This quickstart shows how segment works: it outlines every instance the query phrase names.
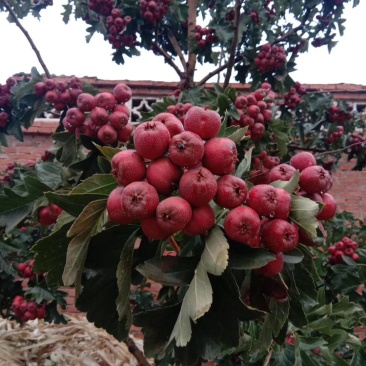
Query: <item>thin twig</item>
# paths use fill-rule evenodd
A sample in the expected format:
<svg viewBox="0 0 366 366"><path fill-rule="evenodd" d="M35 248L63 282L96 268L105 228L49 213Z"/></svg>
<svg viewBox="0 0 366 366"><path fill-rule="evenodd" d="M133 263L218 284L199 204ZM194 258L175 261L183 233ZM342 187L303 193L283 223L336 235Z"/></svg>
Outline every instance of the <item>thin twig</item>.
<svg viewBox="0 0 366 366"><path fill-rule="evenodd" d="M187 72L187 65L186 61L182 52L182 50L175 36L171 30L168 30L168 37L175 51L180 59L180 60L185 72Z"/></svg>
<svg viewBox="0 0 366 366"><path fill-rule="evenodd" d="M124 342L127 346L130 353L135 357L137 361L139 366L151 366L151 365L148 361L143 353L136 345L132 338L129 337L125 339Z"/></svg>
<svg viewBox="0 0 366 366"><path fill-rule="evenodd" d="M241 0L236 0L234 9L234 33L228 62L227 66L227 70L223 86L225 89L229 84L229 82L231 77L232 69L234 65L235 61L235 56L237 48L238 41L239 23L240 18Z"/></svg>
<svg viewBox="0 0 366 366"><path fill-rule="evenodd" d="M281 37L277 38L273 43L273 44L281 42L285 40L292 35L303 28L305 25L305 24L309 17L312 8L307 8L306 13L305 13L300 25L292 29L286 33Z"/></svg>
<svg viewBox="0 0 366 366"><path fill-rule="evenodd" d="M44 71L47 78L52 78L50 73L43 60L41 56L39 51L35 45L32 39L27 31L22 25L19 20L16 14L11 7L7 1L8 0L0 0L11 15L13 18L16 24L20 29L27 39L35 53L37 57L37 58L41 65Z"/></svg>
<svg viewBox="0 0 366 366"><path fill-rule="evenodd" d="M266 357L264 361L263 366L268 366L272 356L272 349Z"/></svg>
<svg viewBox="0 0 366 366"><path fill-rule="evenodd" d="M193 44L192 40L195 30L197 18L197 0L188 0L188 48L189 52L188 56L187 75L187 87L193 86L194 75L195 71L196 63L196 58L197 60L196 54L193 49Z"/></svg>
<svg viewBox="0 0 366 366"><path fill-rule="evenodd" d="M179 68L174 62L171 56L155 42L153 42L153 47L155 47L160 54L164 57L166 62L174 69L180 78L182 78L183 74L181 70Z"/></svg>
<svg viewBox="0 0 366 366"><path fill-rule="evenodd" d="M180 248L178 244L173 236L172 235L169 239L169 242L173 247L177 254L181 253L180 252Z"/></svg>

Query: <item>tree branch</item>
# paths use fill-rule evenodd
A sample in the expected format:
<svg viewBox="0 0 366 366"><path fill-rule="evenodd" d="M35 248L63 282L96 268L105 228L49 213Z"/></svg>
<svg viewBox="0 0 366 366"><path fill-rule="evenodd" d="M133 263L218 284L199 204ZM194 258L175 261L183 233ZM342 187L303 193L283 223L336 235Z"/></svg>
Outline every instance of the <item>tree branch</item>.
<svg viewBox="0 0 366 366"><path fill-rule="evenodd" d="M231 79L232 69L233 68L235 61L235 57L238 41L239 24L240 16L241 0L236 0L234 9L234 34L230 52L229 59L227 65L227 70L223 86L225 88L229 85L230 77Z"/></svg>
<svg viewBox="0 0 366 366"><path fill-rule="evenodd" d="M307 9L301 22L301 24L296 27L292 29L286 33L281 37L280 37L273 42L274 44L277 43L281 42L285 40L292 35L303 28L305 24L309 17L312 8L307 8Z"/></svg>
<svg viewBox="0 0 366 366"><path fill-rule="evenodd" d="M176 39L176 38L171 30L168 30L168 36L171 43L175 51L179 57L185 72L187 72L187 64L183 54L180 46Z"/></svg>
<svg viewBox="0 0 366 366"><path fill-rule="evenodd" d="M155 42L153 42L153 47L164 57L166 62L174 69L180 78L181 78L185 75L184 74L174 62L171 56Z"/></svg>
<svg viewBox="0 0 366 366"><path fill-rule="evenodd" d="M45 64L41 56L39 51L35 45L32 39L27 31L22 25L19 20L16 14L11 7L7 0L0 0L8 11L14 20L16 24L20 29L27 39L35 53L39 62L41 65L44 71L47 78L52 78L50 73Z"/></svg>
<svg viewBox="0 0 366 366"><path fill-rule="evenodd" d="M129 337L125 339L124 342L127 346L130 353L135 357L137 361L139 366L151 366L151 365L148 361L145 356L136 345L132 338Z"/></svg>
<svg viewBox="0 0 366 366"><path fill-rule="evenodd" d="M195 52L193 52L193 44L192 40L195 30L196 23L197 17L197 0L188 0L188 50L189 50L187 70L187 79L186 86L189 87L193 86L194 74L195 73L196 61L197 58Z"/></svg>

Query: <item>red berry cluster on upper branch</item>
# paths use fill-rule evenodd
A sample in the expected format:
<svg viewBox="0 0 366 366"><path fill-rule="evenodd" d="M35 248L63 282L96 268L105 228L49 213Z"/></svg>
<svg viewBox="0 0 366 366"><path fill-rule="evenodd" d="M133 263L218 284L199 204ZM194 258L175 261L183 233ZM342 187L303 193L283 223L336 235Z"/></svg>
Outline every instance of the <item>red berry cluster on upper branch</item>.
<svg viewBox="0 0 366 366"><path fill-rule="evenodd" d="M149 23L154 24L158 21L162 20L169 10L169 5L171 1L172 0L163 0L159 1L153 0L146 1L148 0L140 0L140 11L142 18L146 20Z"/></svg>
<svg viewBox="0 0 366 366"><path fill-rule="evenodd" d="M218 36L215 35L215 31L214 29L201 27L200 25L196 25L195 30L194 36L197 43L198 47L203 48L207 46L207 45L211 45L218 42L219 40Z"/></svg>
<svg viewBox="0 0 366 366"><path fill-rule="evenodd" d="M83 85L81 80L77 76L67 81L63 82L64 81L57 82L52 79L48 79L43 82L37 82L34 86L34 92L36 96L40 97L44 97L46 101L52 105L57 111L62 111L68 106L72 106L76 105L77 98L82 92Z"/></svg>
<svg viewBox="0 0 366 366"><path fill-rule="evenodd" d="M277 45L271 46L270 44L266 44L262 46L261 50L258 54L254 61L255 64L259 71L263 73L266 72L272 72L278 69L283 68L286 62L286 56L284 48L280 46L275 46Z"/></svg>

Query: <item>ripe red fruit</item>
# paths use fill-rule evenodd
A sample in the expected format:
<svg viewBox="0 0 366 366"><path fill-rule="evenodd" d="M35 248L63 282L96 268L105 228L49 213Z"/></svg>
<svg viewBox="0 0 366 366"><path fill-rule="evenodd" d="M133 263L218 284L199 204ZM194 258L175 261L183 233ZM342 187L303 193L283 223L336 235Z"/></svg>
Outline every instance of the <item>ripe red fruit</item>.
<svg viewBox="0 0 366 366"><path fill-rule="evenodd" d="M50 214L50 210L49 206L45 206L38 210L38 220L41 225L48 226L54 223L54 221Z"/></svg>
<svg viewBox="0 0 366 366"><path fill-rule="evenodd" d="M274 213L273 218L277 219L281 219L285 220L289 217L291 209L291 194L285 190L281 188L275 188L277 193L277 198L278 204L276 208Z"/></svg>
<svg viewBox="0 0 366 366"><path fill-rule="evenodd" d="M212 138L205 143L204 150L204 155L202 161L203 166L210 170L213 174L218 175L222 175L231 174L234 172L236 163L238 161L237 154L237 149L235 143L231 140L227 138Z"/></svg>
<svg viewBox="0 0 366 366"><path fill-rule="evenodd" d="M301 171L310 166L312 166L316 165L316 160L314 156L314 155L309 152L303 151L293 156L290 160L290 165L301 172Z"/></svg>
<svg viewBox="0 0 366 366"><path fill-rule="evenodd" d="M162 122L156 121L146 122L142 123L136 127L134 134L134 143L136 151L140 154L143 158L153 160L158 158L164 155L168 150L170 138L170 134L166 126Z"/></svg>
<svg viewBox="0 0 366 366"><path fill-rule="evenodd" d="M292 177L296 170L293 166L283 163L285 164L280 164L272 168L270 172L269 173L269 182L273 182L277 180L285 181L289 181Z"/></svg>
<svg viewBox="0 0 366 366"><path fill-rule="evenodd" d="M215 223L215 214L213 210L209 204L204 206L196 207L192 208L192 215L191 219L188 223L183 229L184 233L191 236L199 235L203 235L207 233L211 229Z"/></svg>
<svg viewBox="0 0 366 366"><path fill-rule="evenodd" d="M269 220L264 224L262 226L260 231L261 237L261 241L264 246L270 250L275 253L280 252L287 252L293 250L298 244L299 240L299 236L298 229L293 225L287 221L280 219L272 219L274 220Z"/></svg>
<svg viewBox="0 0 366 366"><path fill-rule="evenodd" d="M75 107L67 110L66 115L68 122L74 126L79 127L84 123L85 119L85 115L82 111Z"/></svg>
<svg viewBox="0 0 366 366"><path fill-rule="evenodd" d="M153 186L146 182L139 181L137 182L133 182L126 186L122 193L121 199L122 201L122 208L126 213L126 215L134 221L143 219L153 215L157 206L159 202L159 198L158 194L156 190Z"/></svg>
<svg viewBox="0 0 366 366"><path fill-rule="evenodd" d="M46 91L47 91L45 87L45 83L43 82L37 82L34 86L34 92L36 96L41 97L45 95Z"/></svg>
<svg viewBox="0 0 366 366"><path fill-rule="evenodd" d="M88 93L82 93L78 96L77 101L77 106L81 112L89 112L96 106L95 101L95 97L92 95Z"/></svg>
<svg viewBox="0 0 366 366"><path fill-rule="evenodd" d="M128 122L129 117L123 112L117 111L113 112L109 115L109 121L112 126L117 130L118 130L126 126Z"/></svg>
<svg viewBox="0 0 366 366"><path fill-rule="evenodd" d="M325 193L321 195L321 199L324 206L321 210L316 217L319 220L329 220L333 218L336 214L337 210L337 205L336 201L332 195L328 193Z"/></svg>
<svg viewBox="0 0 366 366"><path fill-rule="evenodd" d="M244 109L247 105L247 98L244 96L238 96L235 100L235 106L239 109Z"/></svg>
<svg viewBox="0 0 366 366"><path fill-rule="evenodd" d="M133 126L131 123L127 123L123 128L117 130L117 138L120 142L124 143L129 141L133 131Z"/></svg>
<svg viewBox="0 0 366 366"><path fill-rule="evenodd" d="M158 193L168 196L174 191L178 188L179 181L183 173L182 168L174 164L168 157L162 157L158 159L151 162L147 169L146 174L146 178L149 184L155 187Z"/></svg>
<svg viewBox="0 0 366 366"><path fill-rule="evenodd" d="M132 96L132 91L130 87L129 87L124 83L120 83L116 85L113 90L113 93L117 101L124 103L130 100Z"/></svg>
<svg viewBox="0 0 366 366"><path fill-rule="evenodd" d="M184 132L184 128L182 123L176 116L171 113L165 112L167 113L161 113L157 115L153 118L153 121L159 121L163 123L168 129L171 137L173 137L173 136L181 133Z"/></svg>
<svg viewBox="0 0 366 366"><path fill-rule="evenodd" d="M128 117L130 117L130 113L131 115L129 108L128 109L127 105L123 104L116 104L114 108L113 107L113 112L117 112L116 111L125 113Z"/></svg>
<svg viewBox="0 0 366 366"><path fill-rule="evenodd" d="M104 125L108 123L109 115L109 114L106 109L100 107L96 107L92 109L90 116L90 118L96 126L100 126Z"/></svg>
<svg viewBox="0 0 366 366"><path fill-rule="evenodd" d="M179 183L179 191L182 197L186 200L193 206L203 206L208 204L212 200L216 193L217 189L217 182L215 176L207 169L203 167L198 167L200 168L191 169L185 172L182 176Z"/></svg>
<svg viewBox="0 0 366 366"><path fill-rule="evenodd" d="M221 118L219 114L215 111L211 110L206 110L203 108L198 106L194 106L189 109L184 118L184 129L195 133L199 135L203 140L208 140L214 138L218 133L221 127Z"/></svg>
<svg viewBox="0 0 366 366"><path fill-rule="evenodd" d="M101 126L97 133L97 136L98 140L102 142L103 144L110 145L117 141L117 130L112 126L108 124Z"/></svg>
<svg viewBox="0 0 366 366"><path fill-rule="evenodd" d="M111 161L112 170L111 172L113 176L117 181L120 186L126 186L131 183L135 181L140 181L144 179L146 174L146 166L144 160L135 150L131 149L126 149L128 150L123 150L114 155Z"/></svg>
<svg viewBox="0 0 366 366"><path fill-rule="evenodd" d="M260 219L258 215L254 210L249 207L245 206L238 206L230 211L227 215L224 221L224 229L228 237L240 243L250 245L254 238L258 236L260 229Z"/></svg>
<svg viewBox="0 0 366 366"><path fill-rule="evenodd" d="M300 178L299 183L301 189L308 193L323 193L327 192L330 188L332 183L331 177L328 171L326 171L323 167L316 165L305 168L300 174Z"/></svg>
<svg viewBox="0 0 366 366"><path fill-rule="evenodd" d="M222 207L231 209L241 205L246 201L248 190L247 186L244 180L240 178L233 175L222 175L217 181L217 190L216 194L214 198L214 202L218 205Z"/></svg>
<svg viewBox="0 0 366 366"><path fill-rule="evenodd" d="M27 266L27 264L23 263L19 263L17 267L18 272L22 273L25 269Z"/></svg>
<svg viewBox="0 0 366 366"><path fill-rule="evenodd" d="M271 277L281 272L283 268L284 264L284 259L282 251L277 253L275 253L276 259L273 260L268 263L264 266L257 269L255 269L255 272L263 276L267 277Z"/></svg>
<svg viewBox="0 0 366 366"><path fill-rule="evenodd" d="M116 103L116 99L115 97L112 93L106 92L101 92L103 93L99 93L94 97L95 99L95 103L96 107L104 108L105 110L109 111L113 110L114 107Z"/></svg>
<svg viewBox="0 0 366 366"><path fill-rule="evenodd" d="M46 92L45 97L46 101L51 104L56 103L59 101L59 96L54 90L50 90Z"/></svg>
<svg viewBox="0 0 366 366"><path fill-rule="evenodd" d="M268 217L273 217L276 209L278 205L278 197L277 192L275 188L269 185L265 184L260 184L253 187L249 190L247 204L259 214L257 215Z"/></svg>
<svg viewBox="0 0 366 366"><path fill-rule="evenodd" d="M109 194L107 202L107 209L109 220L110 220L117 224L124 225L133 223L133 219L127 215L127 213L122 207L122 201L121 197L125 187L117 187Z"/></svg>
<svg viewBox="0 0 366 366"><path fill-rule="evenodd" d="M184 199L180 197L176 196L172 196L165 199L161 201L158 205L156 209L156 215L158 224L161 228L167 232L173 233L177 232L181 230L187 225L190 220L192 216L192 209L189 203Z"/></svg>
<svg viewBox="0 0 366 366"><path fill-rule="evenodd" d="M142 220L141 221L141 228L143 232L149 239L154 240L164 240L168 238L171 234L171 232L165 230L158 225L157 219L158 218L154 215Z"/></svg>
<svg viewBox="0 0 366 366"><path fill-rule="evenodd" d="M172 137L169 144L169 156L173 163L179 166L189 168L197 166L201 162L204 152L204 141L196 134L189 131L185 131Z"/></svg>

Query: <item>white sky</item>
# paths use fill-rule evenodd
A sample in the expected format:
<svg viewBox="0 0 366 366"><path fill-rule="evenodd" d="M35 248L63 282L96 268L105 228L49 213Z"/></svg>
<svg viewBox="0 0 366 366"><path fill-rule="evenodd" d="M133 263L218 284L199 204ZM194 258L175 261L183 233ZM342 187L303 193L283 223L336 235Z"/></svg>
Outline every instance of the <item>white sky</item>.
<svg viewBox="0 0 366 366"><path fill-rule="evenodd" d="M86 26L85 22L72 20L68 25L64 24L61 17L62 5L67 1L61 0L54 5L41 12L42 16L40 22L31 16L20 20L34 41L51 73L56 75L77 76L94 76L100 79L119 80L123 79L134 80L179 81L173 69L164 63L163 58L145 52L142 57L127 58L125 65L117 65L112 60L112 49L108 42L103 40L102 35L96 33L88 45L85 40ZM353 9L350 4L346 4L346 30L344 36L340 38L338 43L329 56L326 47L311 50L298 58L297 67L298 71L292 74L294 79L303 83L349 83L366 85L365 59L366 55L364 40L366 33L366 1L361 1L360 5ZM36 66L39 72L44 73L34 53L25 37L17 26L8 22L4 13L0 13L0 83L4 83L8 77L18 72L30 72L32 66ZM202 66L197 73L196 81L201 78L215 67L206 64L203 70Z"/></svg>

